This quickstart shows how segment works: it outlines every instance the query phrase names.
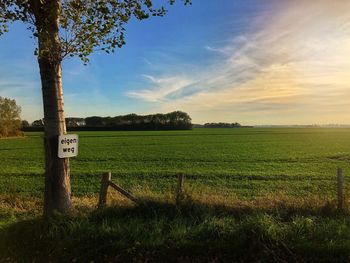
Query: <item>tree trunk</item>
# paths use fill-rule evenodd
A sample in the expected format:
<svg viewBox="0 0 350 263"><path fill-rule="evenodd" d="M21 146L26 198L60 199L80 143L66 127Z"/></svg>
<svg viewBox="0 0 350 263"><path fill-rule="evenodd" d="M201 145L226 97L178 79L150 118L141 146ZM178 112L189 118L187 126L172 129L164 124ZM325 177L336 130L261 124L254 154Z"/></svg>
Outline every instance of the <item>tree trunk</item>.
<svg viewBox="0 0 350 263"><path fill-rule="evenodd" d="M69 158L63 159L58 158L58 136L66 133L66 129L63 105L62 76L61 63L61 54L59 32L59 24L60 4L60 0L46 1L43 5L38 1L34 1L32 7L35 15L38 34L39 53L38 60L40 70L44 111L44 120L45 134L44 138L45 152L45 181L44 204L44 216L50 216L55 211L63 213L67 211L71 206L71 193L69 169Z"/></svg>
<svg viewBox="0 0 350 263"><path fill-rule="evenodd" d="M54 210L61 212L65 212L71 207L71 192L69 170L69 158L62 159L58 158L58 136L66 133L65 118L63 108L63 100L61 74L61 63L53 64L42 57L39 61L40 72L41 76L44 111L44 119L45 135L44 139L45 151L45 182L44 205L44 215L50 216Z"/></svg>

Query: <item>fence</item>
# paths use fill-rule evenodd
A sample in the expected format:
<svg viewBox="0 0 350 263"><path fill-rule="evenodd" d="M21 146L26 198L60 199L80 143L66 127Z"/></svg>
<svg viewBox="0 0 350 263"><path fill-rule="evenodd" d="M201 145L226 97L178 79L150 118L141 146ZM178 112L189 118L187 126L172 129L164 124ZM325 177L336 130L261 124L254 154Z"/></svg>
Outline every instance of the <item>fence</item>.
<svg viewBox="0 0 350 263"><path fill-rule="evenodd" d="M134 195L112 181L112 176L111 172L107 172L102 174L101 181L98 206L101 208L106 206L107 202L107 198L108 188L111 187L125 197L136 203L140 202ZM337 188L337 209L341 212L344 208L344 202L345 198L344 191L344 182L343 169L339 168L337 170L336 184ZM178 204L184 197L184 186L185 178L184 174L177 174L177 185L175 191L175 200Z"/></svg>

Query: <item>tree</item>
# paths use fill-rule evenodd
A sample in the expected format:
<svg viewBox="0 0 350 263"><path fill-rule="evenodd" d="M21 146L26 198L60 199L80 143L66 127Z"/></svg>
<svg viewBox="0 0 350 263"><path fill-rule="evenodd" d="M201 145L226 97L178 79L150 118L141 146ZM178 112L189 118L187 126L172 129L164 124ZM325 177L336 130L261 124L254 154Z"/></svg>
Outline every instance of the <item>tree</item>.
<svg viewBox="0 0 350 263"><path fill-rule="evenodd" d="M44 127L44 121L41 119L37 120L36 120L32 122L31 126L34 127Z"/></svg>
<svg viewBox="0 0 350 263"><path fill-rule="evenodd" d="M42 88L45 133L44 137L45 153L45 182L44 205L44 215L51 215L54 210L65 212L71 207L71 192L68 159L59 159L57 155L58 136L66 133L66 129L63 102L61 61L68 56L78 56L84 63L88 62L88 56L96 50L102 50L108 53L113 52L125 44L125 25L133 17L139 20L147 19L151 16L162 16L166 14L166 9L162 6L154 9L153 0L20 0L0 0L0 35L8 31L8 22L21 21L27 24L37 40L38 46L36 50L40 72ZM185 4L189 4L191 0L182 0ZM176 0L169 0L170 5Z"/></svg>
<svg viewBox="0 0 350 263"><path fill-rule="evenodd" d="M17 136L22 135L21 128L21 120L20 118L21 108L17 105L15 100L7 98L0 97L0 137L2 137Z"/></svg>
<svg viewBox="0 0 350 263"><path fill-rule="evenodd" d="M85 118L85 122L86 126L91 127L100 127L104 126L104 121L102 117L96 116L91 116L93 117L89 117Z"/></svg>
<svg viewBox="0 0 350 263"><path fill-rule="evenodd" d="M28 121L26 120L22 120L21 123L21 128L25 128L30 127L30 125Z"/></svg>
<svg viewBox="0 0 350 263"><path fill-rule="evenodd" d="M179 111L164 114L139 115L135 114L130 114L121 116L109 117L101 117L97 116L89 117L85 118L86 129L95 128L99 128L96 130L100 130L106 128L109 130L141 130L174 129L191 129L192 127L191 118L187 113ZM66 121L67 124L67 118Z"/></svg>
<svg viewBox="0 0 350 263"><path fill-rule="evenodd" d="M66 126L67 127L77 127L84 126L85 124L85 120L84 118L80 118L68 117L69 118L65 118Z"/></svg>

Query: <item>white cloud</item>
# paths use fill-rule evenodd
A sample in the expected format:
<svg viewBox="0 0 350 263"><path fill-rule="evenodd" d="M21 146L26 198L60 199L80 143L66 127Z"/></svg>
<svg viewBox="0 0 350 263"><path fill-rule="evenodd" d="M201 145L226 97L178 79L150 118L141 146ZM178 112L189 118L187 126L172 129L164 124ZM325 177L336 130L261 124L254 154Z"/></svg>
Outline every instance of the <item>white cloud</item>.
<svg viewBox="0 0 350 263"><path fill-rule="evenodd" d="M337 122L341 123L350 122L350 116L336 113L347 111L350 106L350 75L350 7L348 2L340 0L331 1L323 0L309 1L292 0L286 1L268 14L264 13L252 22L253 31L235 37L227 45L217 47L210 45L204 47L207 51L219 55L213 64L192 72L185 72L180 76L164 71L166 76L145 76L149 81L149 88L131 91L128 95L138 99L154 102L154 107L158 110L170 111L176 109L181 109L189 112L197 122L201 122L213 120L234 121L241 117L242 122L257 123L264 121L270 123L278 123ZM337 103L329 103L330 99Z"/></svg>
<svg viewBox="0 0 350 263"><path fill-rule="evenodd" d="M145 89L137 91L132 91L127 93L130 97L139 98L147 101L154 102L160 102L169 100L168 97L182 91L184 89L188 86L194 82L189 78L180 76L164 77L157 77L149 75L143 75L143 77L147 79L152 86L153 87L149 89Z"/></svg>

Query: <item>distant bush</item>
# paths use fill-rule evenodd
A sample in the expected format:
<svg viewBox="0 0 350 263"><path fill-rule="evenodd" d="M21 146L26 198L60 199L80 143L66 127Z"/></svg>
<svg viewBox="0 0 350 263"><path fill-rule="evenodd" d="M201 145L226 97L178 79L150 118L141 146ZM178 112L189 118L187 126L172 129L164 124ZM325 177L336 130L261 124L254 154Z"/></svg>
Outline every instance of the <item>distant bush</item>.
<svg viewBox="0 0 350 263"><path fill-rule="evenodd" d="M7 98L0 97L0 137L20 136L24 135L23 134L21 130L21 120L20 118L21 108L17 105L15 100Z"/></svg>
<svg viewBox="0 0 350 263"><path fill-rule="evenodd" d="M205 123L204 126L206 128L234 128L241 127L241 124L237 123L238 122L234 123L226 123L220 122L218 123Z"/></svg>
<svg viewBox="0 0 350 263"><path fill-rule="evenodd" d="M21 122L21 126L22 128L29 127L30 127L30 125L28 121L26 120L22 120Z"/></svg>
<svg viewBox="0 0 350 263"><path fill-rule="evenodd" d="M32 122L31 127L44 127L44 123L43 119L38 119L40 120L36 120Z"/></svg>

